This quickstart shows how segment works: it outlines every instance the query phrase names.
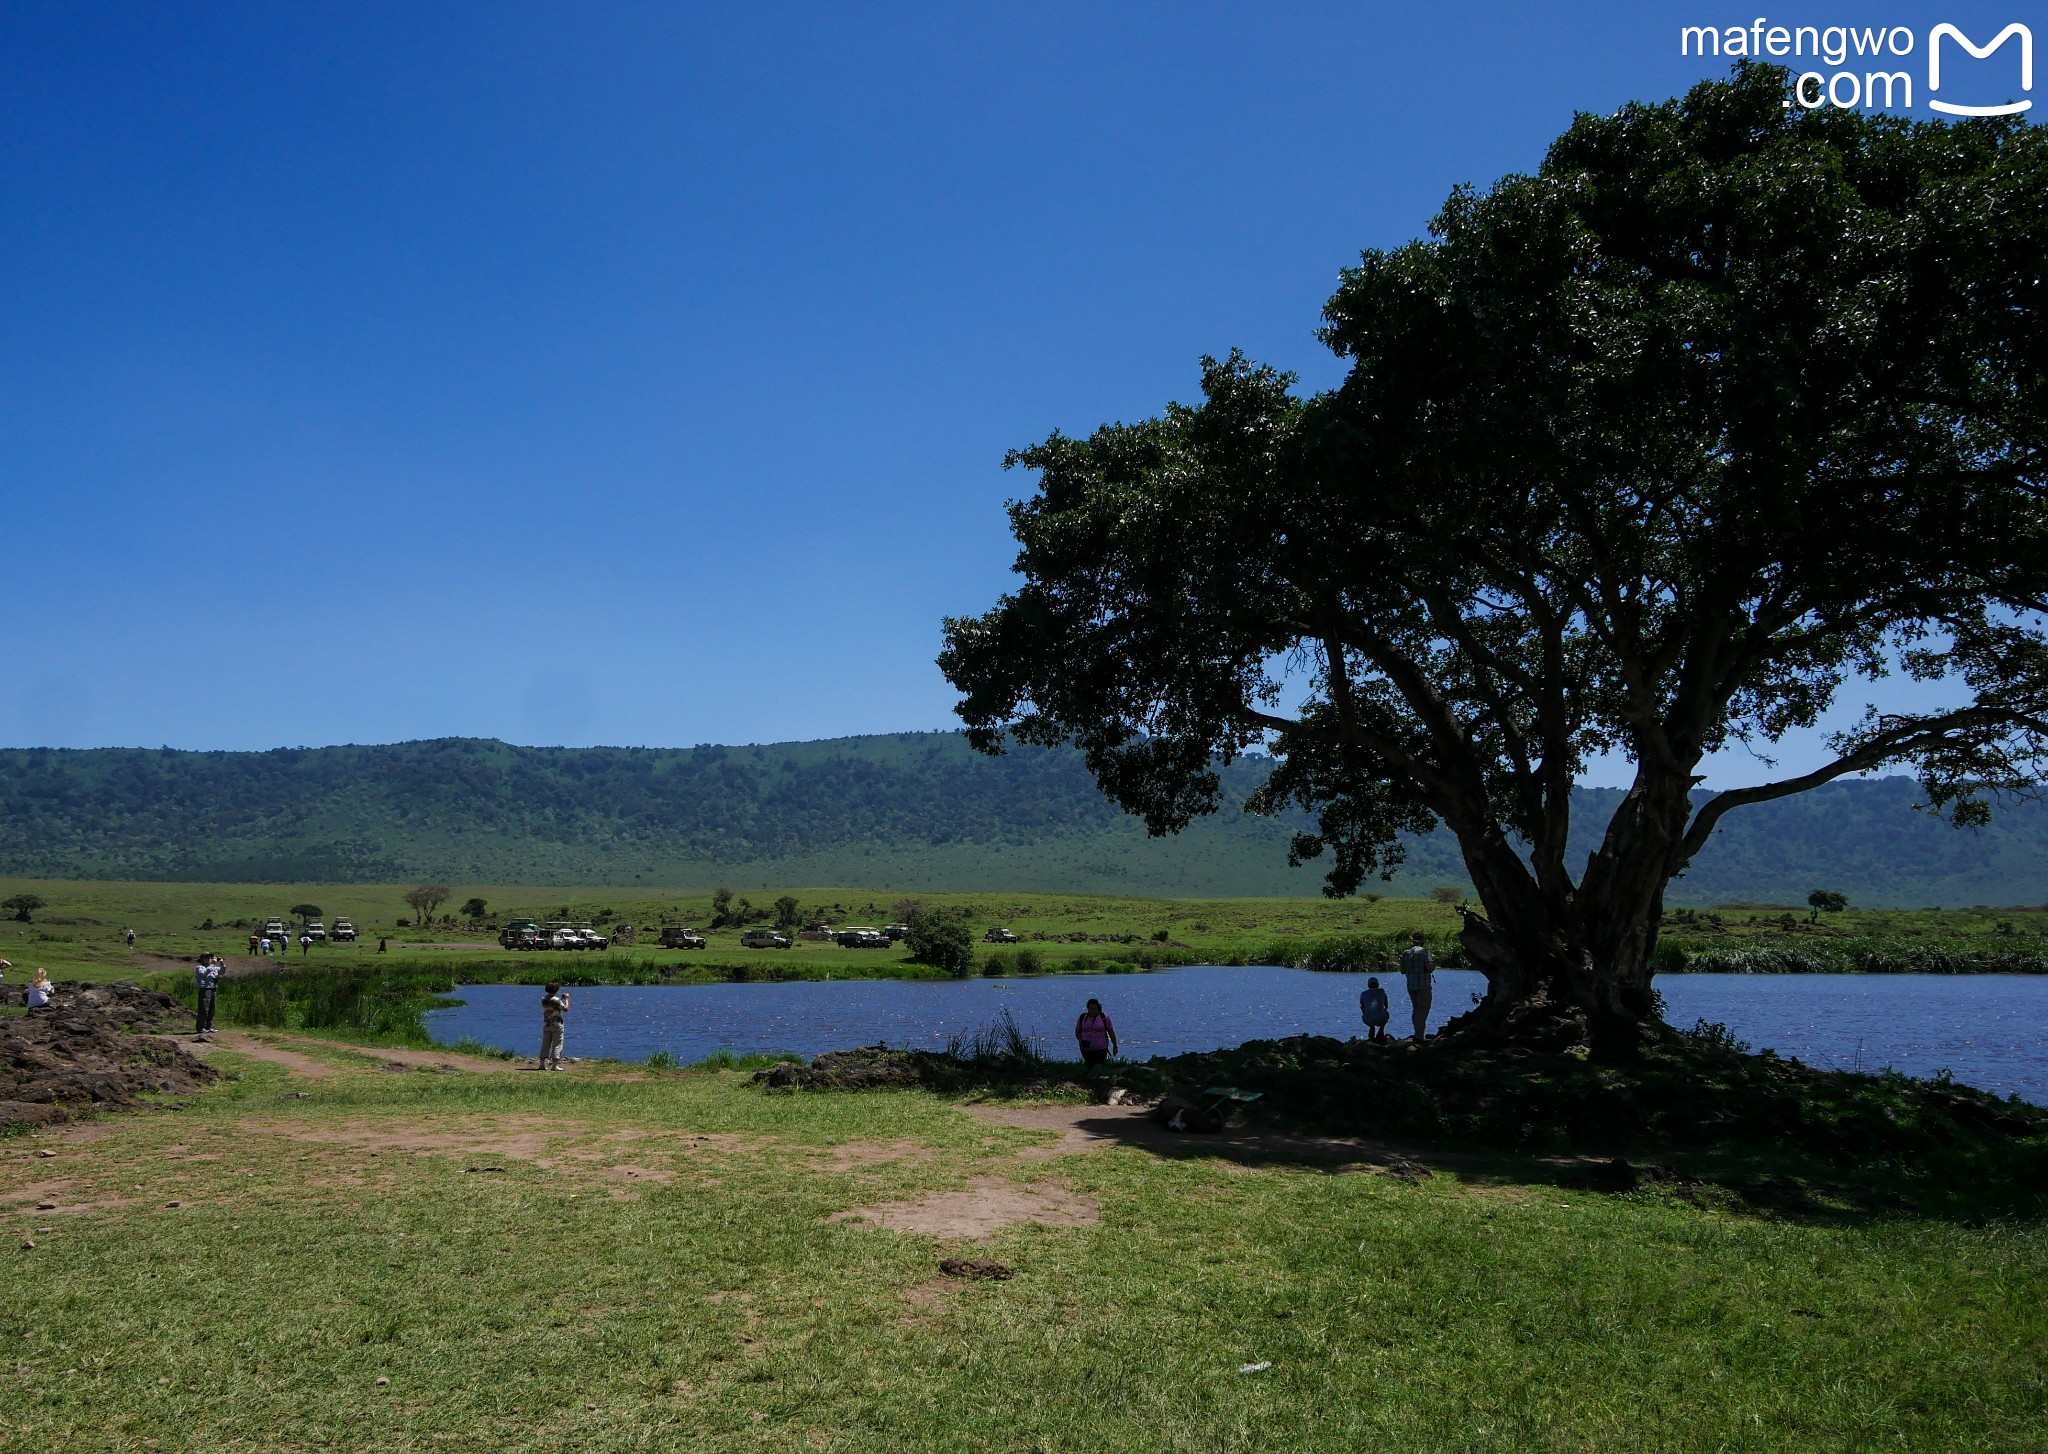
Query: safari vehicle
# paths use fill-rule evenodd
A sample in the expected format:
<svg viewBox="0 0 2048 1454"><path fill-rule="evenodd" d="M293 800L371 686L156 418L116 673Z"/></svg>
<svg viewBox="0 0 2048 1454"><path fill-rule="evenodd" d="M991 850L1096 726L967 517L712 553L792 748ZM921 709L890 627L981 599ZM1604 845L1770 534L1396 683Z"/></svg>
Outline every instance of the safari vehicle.
<svg viewBox="0 0 2048 1454"><path fill-rule="evenodd" d="M770 948L788 950L791 946L791 940L787 935L775 930L763 928L745 930L741 937L741 947L757 949Z"/></svg>
<svg viewBox="0 0 2048 1454"><path fill-rule="evenodd" d="M285 923L280 919L274 918L266 921L261 932L263 936L282 941L286 936Z"/></svg>
<svg viewBox="0 0 2048 1454"><path fill-rule="evenodd" d="M704 935L695 929L678 926L665 926L660 933L659 947L671 949L703 949L707 947L707 941Z"/></svg>
<svg viewBox="0 0 2048 1454"><path fill-rule="evenodd" d="M910 933L910 926L903 923L894 923L883 926L882 932L888 936L892 943L901 940Z"/></svg>
<svg viewBox="0 0 2048 1454"><path fill-rule="evenodd" d="M850 948L889 948L892 943L888 935L880 930L869 927L854 927L841 930L836 939L842 946Z"/></svg>
<svg viewBox="0 0 2048 1454"><path fill-rule="evenodd" d="M586 921L548 921L543 927L544 947L579 950L604 950L609 942L605 936L598 934Z"/></svg>
<svg viewBox="0 0 2048 1454"><path fill-rule="evenodd" d="M344 918L337 918L330 933L330 938L335 942L354 942L358 937L358 932L351 920Z"/></svg>
<svg viewBox="0 0 2048 1454"><path fill-rule="evenodd" d="M302 929L302 936L317 942L326 942L328 935L324 924L318 921L312 921L304 925Z"/></svg>
<svg viewBox="0 0 2048 1454"><path fill-rule="evenodd" d="M1005 926L993 926L987 930L984 936L984 941L992 944L1013 944L1018 942L1018 936Z"/></svg>
<svg viewBox="0 0 2048 1454"><path fill-rule="evenodd" d="M529 950L539 947L541 925L536 919L516 917L508 920L499 933L498 942L503 948Z"/></svg>

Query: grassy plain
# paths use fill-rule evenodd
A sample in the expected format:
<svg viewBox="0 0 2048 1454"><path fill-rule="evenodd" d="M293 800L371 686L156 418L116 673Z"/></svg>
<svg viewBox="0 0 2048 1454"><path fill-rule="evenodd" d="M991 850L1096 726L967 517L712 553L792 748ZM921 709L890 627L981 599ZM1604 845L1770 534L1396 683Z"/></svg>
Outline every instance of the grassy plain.
<svg viewBox="0 0 2048 1454"><path fill-rule="evenodd" d="M660 923L707 926L712 914L709 894L458 884L443 914L472 896L486 899L494 923L509 913L641 925L637 944L611 953L507 954L487 931L455 922L417 928L402 896L412 885L274 885L0 879L0 899L28 891L47 901L28 925L0 919L0 954L22 970L43 964L59 979L127 978L162 967L154 956L188 959L204 950L245 955L249 930L303 902L319 905L327 919L351 917L364 937L355 946L319 945L293 963L344 968L443 968L459 979L557 974L582 979L633 978L664 970L686 978L710 966L755 965L762 975L848 976L914 973L900 947L881 952L799 941L789 952L742 949L737 928L711 931L705 951L660 951L654 943ZM1020 950L1030 951L1041 969L1133 959L1148 952L1223 963L1259 962L1318 941L1356 939L1391 944L1420 929L1443 956L1455 953L1456 912L1435 899L1382 897L1335 901L1298 898L1177 899L977 892L917 895L931 904L964 906L980 926L1004 924L1020 937L1017 948L982 951L1012 969ZM2048 907L1848 911L1812 919L1803 907L1743 904L1667 915L1663 968L1772 967L1940 967L1949 959L1976 957L1981 968L2048 969ZM896 896L863 889L822 888L791 891L803 908L839 925L887 922ZM760 908L781 891L739 888ZM133 954L124 941L129 927L139 935Z"/></svg>
<svg viewBox="0 0 2048 1454"><path fill-rule="evenodd" d="M236 1078L184 1107L0 1140L0 1199L15 1271L0 1317L8 1398L0 1449L322 1450L1251 1451L2036 1450L2048 1445L2048 1236L2040 1225L1892 1216L1799 1220L1704 1209L1644 1192L1613 1196L1559 1188L1551 1164L1502 1158L1437 1158L1438 1175L1416 1184L1349 1167L1232 1151L1125 1144L1061 1155L1053 1132L996 1125L924 1092L763 1094L733 1072L402 1073L300 1040L297 1048L338 1071L315 1078L219 1051ZM1094 1207L1101 1220L1068 1227L1018 1223L969 1238L827 1220L838 1213L993 1184ZM962 1282L936 1273L947 1254L996 1258L1017 1270L1009 1282Z"/></svg>

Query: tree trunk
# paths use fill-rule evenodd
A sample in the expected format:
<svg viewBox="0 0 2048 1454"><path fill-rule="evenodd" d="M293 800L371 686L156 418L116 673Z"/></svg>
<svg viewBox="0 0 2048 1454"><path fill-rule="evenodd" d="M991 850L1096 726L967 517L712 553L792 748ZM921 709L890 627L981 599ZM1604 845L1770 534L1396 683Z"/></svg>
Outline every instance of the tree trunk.
<svg viewBox="0 0 2048 1454"><path fill-rule="evenodd" d="M1690 808L1687 779L1645 772L1620 805L1578 885L1545 891L1498 828L1459 834L1466 864L1486 913L1467 915L1460 940L1473 966L1487 976L1488 992L1483 1004L1445 1030L1508 1039L1555 1039L1565 1021L1577 1026L1596 1047L1627 1048L1658 1018L1650 963L1658 938L1665 886L1684 861L1682 843Z"/></svg>

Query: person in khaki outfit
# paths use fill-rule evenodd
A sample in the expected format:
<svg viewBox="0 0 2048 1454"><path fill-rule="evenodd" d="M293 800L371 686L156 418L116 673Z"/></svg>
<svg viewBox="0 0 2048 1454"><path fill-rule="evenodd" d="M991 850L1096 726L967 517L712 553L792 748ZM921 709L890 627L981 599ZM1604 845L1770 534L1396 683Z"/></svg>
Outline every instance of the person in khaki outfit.
<svg viewBox="0 0 2048 1454"><path fill-rule="evenodd" d="M1421 931L1412 935L1412 944L1400 955L1400 967L1404 975L1411 1003L1414 1038L1420 1039L1424 1037L1432 1002L1434 961Z"/></svg>
<svg viewBox="0 0 2048 1454"><path fill-rule="evenodd" d="M565 1020L569 1005L569 996L561 991L559 983L548 983L546 987L542 1003L543 1029L539 1066L541 1070L563 1070L562 1055L565 1039Z"/></svg>

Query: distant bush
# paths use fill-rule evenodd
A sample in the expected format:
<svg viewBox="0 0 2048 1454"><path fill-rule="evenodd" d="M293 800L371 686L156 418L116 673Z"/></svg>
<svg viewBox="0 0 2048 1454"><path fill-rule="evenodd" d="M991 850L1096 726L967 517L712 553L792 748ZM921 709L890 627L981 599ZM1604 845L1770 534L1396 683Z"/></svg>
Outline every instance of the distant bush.
<svg viewBox="0 0 2048 1454"><path fill-rule="evenodd" d="M904 938L912 962L928 965L960 977L972 974L974 964L974 943L970 915L962 908L931 908L920 905L904 922L909 928Z"/></svg>

